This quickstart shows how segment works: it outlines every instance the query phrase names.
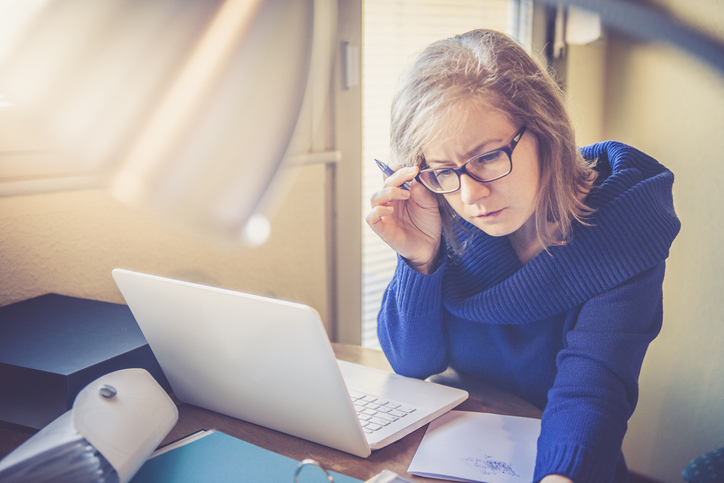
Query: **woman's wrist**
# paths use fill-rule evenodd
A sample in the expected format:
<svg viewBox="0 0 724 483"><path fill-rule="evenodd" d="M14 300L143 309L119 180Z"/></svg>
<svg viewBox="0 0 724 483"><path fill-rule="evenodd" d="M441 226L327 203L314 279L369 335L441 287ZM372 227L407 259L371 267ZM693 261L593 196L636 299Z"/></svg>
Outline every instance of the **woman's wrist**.
<svg viewBox="0 0 724 483"><path fill-rule="evenodd" d="M433 273L437 267L434 263L430 262L423 264L416 264L411 261L406 259L408 266L414 270L422 274L427 275Z"/></svg>
<svg viewBox="0 0 724 483"><path fill-rule="evenodd" d="M433 256L426 262L421 263L417 263L409 259L405 259L408 265L414 270L422 274L428 275L434 273L439 266L440 256L440 246L438 245L435 250Z"/></svg>

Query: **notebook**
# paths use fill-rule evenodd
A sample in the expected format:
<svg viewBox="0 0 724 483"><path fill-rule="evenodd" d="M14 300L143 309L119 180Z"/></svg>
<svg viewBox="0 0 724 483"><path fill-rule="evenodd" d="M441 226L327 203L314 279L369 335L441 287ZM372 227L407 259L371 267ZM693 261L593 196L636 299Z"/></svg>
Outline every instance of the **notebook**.
<svg viewBox="0 0 724 483"><path fill-rule="evenodd" d="M368 457L372 451L389 445L452 409L468 397L466 391L386 372L336 359L319 314L312 308L306 305L114 268L113 277L167 378L176 397L181 401L305 439L361 457ZM383 417L367 414L382 409Z"/></svg>

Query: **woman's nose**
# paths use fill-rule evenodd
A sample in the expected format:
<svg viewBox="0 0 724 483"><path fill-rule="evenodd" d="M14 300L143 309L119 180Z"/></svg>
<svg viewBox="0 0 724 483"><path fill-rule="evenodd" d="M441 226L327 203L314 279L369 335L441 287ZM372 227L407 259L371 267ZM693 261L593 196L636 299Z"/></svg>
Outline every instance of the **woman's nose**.
<svg viewBox="0 0 724 483"><path fill-rule="evenodd" d="M477 203L482 199L490 195L490 189L488 185L477 181L473 179L467 174L460 175L461 186L460 191L461 200L466 204L473 205Z"/></svg>

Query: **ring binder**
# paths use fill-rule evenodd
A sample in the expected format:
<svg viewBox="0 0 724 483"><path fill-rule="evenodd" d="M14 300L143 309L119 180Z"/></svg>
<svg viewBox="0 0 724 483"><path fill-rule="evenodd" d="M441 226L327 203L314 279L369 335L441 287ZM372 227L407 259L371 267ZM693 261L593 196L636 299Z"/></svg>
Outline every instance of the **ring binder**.
<svg viewBox="0 0 724 483"><path fill-rule="evenodd" d="M389 470L384 470L364 483L413 483L412 481L397 474ZM313 459L303 459L298 465L294 477L294 483L298 483L299 474L306 465L313 466L321 470L327 476L329 483L334 483L334 479L319 462Z"/></svg>
<svg viewBox="0 0 724 483"><path fill-rule="evenodd" d="M334 483L334 479L320 463L315 460L311 459L304 459L298 465L294 475L294 483L298 483L299 475L304 467L308 465L313 466L321 470L327 476L329 483Z"/></svg>

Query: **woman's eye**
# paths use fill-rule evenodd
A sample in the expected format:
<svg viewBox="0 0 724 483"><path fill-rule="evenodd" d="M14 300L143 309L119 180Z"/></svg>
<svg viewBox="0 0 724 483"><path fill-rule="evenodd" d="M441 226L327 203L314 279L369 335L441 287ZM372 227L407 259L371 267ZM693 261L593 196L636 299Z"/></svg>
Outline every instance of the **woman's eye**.
<svg viewBox="0 0 724 483"><path fill-rule="evenodd" d="M454 175L454 170L450 169L440 169L435 171L436 176L444 178L445 177L449 177Z"/></svg>
<svg viewBox="0 0 724 483"><path fill-rule="evenodd" d="M490 153L489 153L479 156L481 157L476 158L476 162L481 163L487 163L492 162L497 160L501 157L502 153L501 151L495 151Z"/></svg>

